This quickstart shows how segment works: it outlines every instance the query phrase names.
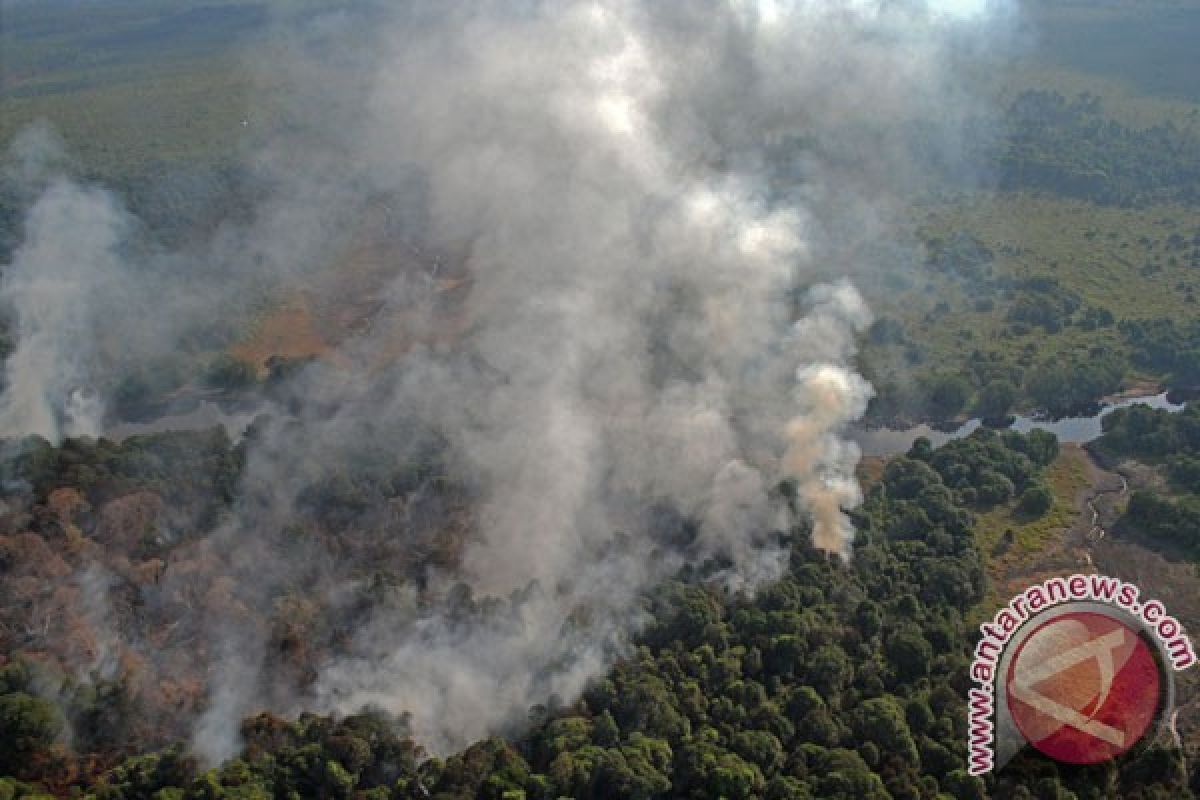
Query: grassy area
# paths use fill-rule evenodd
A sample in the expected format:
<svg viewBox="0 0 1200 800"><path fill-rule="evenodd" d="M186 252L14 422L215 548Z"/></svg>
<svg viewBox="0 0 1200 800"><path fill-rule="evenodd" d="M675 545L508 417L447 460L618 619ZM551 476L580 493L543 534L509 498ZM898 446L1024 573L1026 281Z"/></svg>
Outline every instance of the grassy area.
<svg viewBox="0 0 1200 800"><path fill-rule="evenodd" d="M0 122L0 142L8 142L21 128L34 121L47 121L63 137L69 152L86 173L116 181L145 173L154 163L230 161L254 116L250 104L252 84L245 70L228 53L186 62L177 62L156 70L122 69L123 77L66 91L6 96Z"/></svg>
<svg viewBox="0 0 1200 800"><path fill-rule="evenodd" d="M306 298L301 295L296 297L289 303L262 315L255 323L250 334L230 348L231 355L252 365L262 373L268 360L273 357L300 359L329 355L330 347L318 331Z"/></svg>
<svg viewBox="0 0 1200 800"><path fill-rule="evenodd" d="M1009 315L1023 293L1005 287L1007 282L1041 278L1056 280L1063 290L1078 295L1081 311L1089 307L1109 311L1115 320L1163 317L1184 321L1200 315L1200 271L1196 268L1194 239L1200 234L1200 223L1193 209L1177 206L1124 209L1045 195L982 193L914 210L913 223L926 241L963 236L975 238L993 254L987 273L964 274L923 265L898 278L909 285L897 292L894 285L866 289L875 314L902 322L906 339L899 343L868 343L863 353L880 375L899 379L910 373L951 372L966 374L966 361L976 349L1020 370L1047 361L1085 354L1097 346L1125 355L1126 345L1115 324L1088 329L1076 324L1051 332L1037 325L1015 326ZM1125 377L1128 385L1154 378L1131 369Z"/></svg>
<svg viewBox="0 0 1200 800"><path fill-rule="evenodd" d="M1177 206L1159 206L1136 211L1041 195L1001 194L980 196L928 210L922 222L927 235L946 237L961 229L977 237L995 253L996 275L1026 278L1042 276L1056 278L1065 288L1078 292L1086 303L1109 309L1119 317L1197 315L1197 304L1186 299L1186 290L1200 286L1200 277L1187 252L1169 248L1167 241L1173 233L1190 240L1200 232L1200 220L1193 209ZM1001 306L989 318L996 320L1005 309Z"/></svg>
<svg viewBox="0 0 1200 800"><path fill-rule="evenodd" d="M276 18L304 19L335 10L338 4L316 0L114 0L83 4L66 0L45 0L35 3L5 4L0 29L0 147L5 147L15 133L34 120L46 120L61 134L82 172L116 184L178 164L191 165L233 162L242 142L269 127L278 86L264 85L254 63Z"/></svg>
<svg viewBox="0 0 1200 800"><path fill-rule="evenodd" d="M1200 37L1200 3L1152 0L1148 2L1071 2L1026 6L1032 32L1035 57L1043 63L1100 76L1126 84L1138 93L1180 98L1200 103L1200 84L1193 79L1200 69L1200 49L1194 45Z"/></svg>

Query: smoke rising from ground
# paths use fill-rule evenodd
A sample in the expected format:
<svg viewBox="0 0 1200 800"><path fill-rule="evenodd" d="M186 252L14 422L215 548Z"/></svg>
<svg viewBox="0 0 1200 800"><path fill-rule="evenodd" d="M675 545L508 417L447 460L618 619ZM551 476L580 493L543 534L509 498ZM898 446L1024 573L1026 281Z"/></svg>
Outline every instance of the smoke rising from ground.
<svg viewBox="0 0 1200 800"><path fill-rule="evenodd" d="M118 248L123 224L120 210L110 195L95 189L82 188L62 179L53 179L30 209L25 223L24 240L0 280L0 297L14 309L15 347L5 365L7 388L0 402L0 431L8 435L36 434L56 442L64 435L97 435L100 431L101 408L83 364L72 354L63 351L63 344L87 341L97 326L89 300L103 288L106 276L120 269Z"/></svg>
<svg viewBox="0 0 1200 800"><path fill-rule="evenodd" d="M236 513L202 545L227 576L221 600L199 605L210 640L209 703L192 736L197 753L216 761L236 751L236 720L264 705L350 712L367 704L409 714L416 737L437 751L454 748L517 720L552 695L571 699L620 652L639 623L643 592L687 565L707 565L728 587L751 589L781 573L787 554L775 533L794 524L780 482L790 482L818 546L848 558L853 531L843 512L861 499L853 473L860 453L841 433L864 412L872 389L853 369L855 339L871 315L840 267L913 187L918 152L954 140L968 97L950 69L961 23L905 4L797 2L663 4L634 2L419 4L372 19L371 32L333 15L305 40L324 58L295 62L300 132L268 143L257 160L275 191L250 225L219 231L200 256L160 253L150 260L158 287L181 262L214 264L202 276L229 276L225 290L208 289L136 323L176 334L248 286L282 286L313 273L376 209L368 198L383 198L466 285L453 337L439 336L438 295L412 266L396 264L380 315L404 315L404 330L376 321L296 379L298 404L254 433ZM308 486L377 447L415 457L428 436L437 439L446 470L470 490L471 518L458 563L375 604L305 692L285 692L258 643L266 634L215 608L272 609L303 586L329 608L348 607L363 578L336 573L321 545L287 533ZM122 212L100 191L56 181L36 201L1 291L17 314L18 346L8 362L0 431L57 437L100 430L71 416L71 397L98 397L96 335L130 324L94 312L113 281L136 283L121 255ZM379 533L416 548L406 516L396 511ZM412 492L399 503L408 514L422 501ZM163 592L181 582L166 565Z"/></svg>

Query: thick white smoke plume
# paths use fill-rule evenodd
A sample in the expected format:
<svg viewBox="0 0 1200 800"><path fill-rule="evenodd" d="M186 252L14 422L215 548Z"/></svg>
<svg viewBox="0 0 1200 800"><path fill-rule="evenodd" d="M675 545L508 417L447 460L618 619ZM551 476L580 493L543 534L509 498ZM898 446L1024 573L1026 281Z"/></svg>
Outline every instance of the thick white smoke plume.
<svg viewBox="0 0 1200 800"><path fill-rule="evenodd" d="M103 291L107 276L120 271L118 247L121 240L122 214L111 196L98 190L81 188L65 180L53 180L34 204L26 218L24 241L0 279L0 299L9 306L14 323L15 348L6 362L6 390L0 400L0 435L36 434L56 442L64 435L98 435L103 411L89 377L76 354L63 349L87 341L100 322L94 318L91 302L98 291Z"/></svg>
<svg viewBox="0 0 1200 800"><path fill-rule="evenodd" d="M299 406L255 433L236 516L205 544L233 578L223 589L248 608L270 608L295 586L319 587L327 603L342 603L357 587L325 570L326 553L283 532L306 487L371 447L416 454L414 429L435 434L447 469L470 490L472 514L459 565L400 588L373 609L340 656L322 666L310 692L283 697L250 642L263 637L230 618L210 619L213 690L192 745L214 761L235 751L235 721L263 703L349 712L368 704L410 714L417 738L438 751L456 747L517 719L552 695L571 699L616 656L639 621L642 594L686 565L709 564L724 585L750 589L779 574L787 555L774 533L787 526L788 503L773 489L788 480L821 548L848 557L853 530L844 513L861 499L854 475L859 453L841 432L863 413L872 389L853 369L854 341L871 316L841 267L913 185L915 153L952 142L967 105L949 66L960 23L917 6L887 2L613 2L415 4L371 19L371 34L339 17L325 21L311 47L339 54L334 61L303 63L295 122L311 134L268 143L259 160L278 188L256 223L213 244L236 280L281 284L320 261L314 232L362 231L374 197L398 198L425 251L460 281L454 314L436 312L446 301L412 265L395 264L378 319L299 379ZM120 269L109 204L90 190L55 184L37 202L2 291L19 319L0 432L71 433L53 410L90 388L83 375L56 370L58 346L79 347L111 322L90 313L91 286ZM421 499L410 495L381 533L408 543L405 518ZM326 106L312 85L336 87ZM69 256L79 248L93 254L86 264ZM167 564L163 592L178 581Z"/></svg>

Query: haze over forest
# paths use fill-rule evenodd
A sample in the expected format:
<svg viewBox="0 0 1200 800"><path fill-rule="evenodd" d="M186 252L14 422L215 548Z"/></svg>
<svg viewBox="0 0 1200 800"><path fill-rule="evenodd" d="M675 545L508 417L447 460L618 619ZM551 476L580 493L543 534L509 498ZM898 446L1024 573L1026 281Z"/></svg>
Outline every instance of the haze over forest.
<svg viewBox="0 0 1200 800"><path fill-rule="evenodd" d="M1030 583L1083 570L1134 580L1192 631L1200 624L1200 413L1190 401L1200 382L1200 50L1200 4L1009 0L394 3L249 0L7 0L0 20L0 798L696 798L1189 797L1200 788L1200 704L1192 671L1179 673L1175 708L1145 742L1117 760L1085 768L1053 763L1030 748L984 778L967 774L969 664L981 621ZM1085 438L1059 419L1100 416Z"/></svg>

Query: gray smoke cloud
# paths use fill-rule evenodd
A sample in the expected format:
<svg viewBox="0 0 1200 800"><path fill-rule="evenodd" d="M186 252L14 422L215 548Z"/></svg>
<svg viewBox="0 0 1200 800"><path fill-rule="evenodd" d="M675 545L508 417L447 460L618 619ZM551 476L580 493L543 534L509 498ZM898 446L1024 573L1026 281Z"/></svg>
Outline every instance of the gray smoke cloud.
<svg viewBox="0 0 1200 800"><path fill-rule="evenodd" d="M255 431L235 515L198 547L229 576L197 624L211 633L209 705L194 728L193 749L213 762L236 752L236 720L260 707L351 712L368 705L408 714L419 741L444 752L523 719L529 707L552 696L572 699L623 650L641 621L644 592L687 565L710 565L724 586L750 590L781 574L787 551L774 534L794 523L778 485L790 481L818 546L848 558L853 531L844 511L859 503L857 447L842 434L864 411L872 390L853 368L855 338L872 319L845 266L919 183L919 152L953 143L971 98L954 71L955 53L993 18L958 16L959 4L752 2L614 2L418 4L376 13L366 26L340 14L323 18L284 47L296 97L288 132L265 142L256 159L273 190L251 225L221 229L198 255L158 254L148 260L160 287L177 275L162 264L213 263L193 284L228 277L222 290L203 288L140 323L177 342L180 329L256 286L264 291L302 281L320 297L343 291L339 273L323 271L354 238L375 235L399 217L421 256L385 249L373 265L376 305L368 325L297 379L294 407ZM307 487L378 448L415 459L427 434L436 437L443 466L470 499L457 563L397 588L355 619L355 632L303 693L284 690L259 646L266 632L238 624L237 608L278 608L302 587L331 609L350 608L366 577L336 573L327 543L288 532ZM96 313L110 281L130 288L121 251L123 213L99 191L55 181L36 202L0 293L15 310L19 342L7 365L0 433L37 432L49 438L99 431L96 415L74 409L103 393L83 364L104 365L91 341L124 325ZM425 546L412 521L426 499L417 489L380 507L373 530L403 551ZM190 591L168 563L162 592Z"/></svg>
<svg viewBox="0 0 1200 800"><path fill-rule="evenodd" d="M103 289L107 277L121 271L120 245L125 222L118 204L108 192L79 186L63 178L47 178L47 173L61 157L58 145L45 128L25 130L12 144L13 160L10 170L24 184L48 183L27 214L23 241L0 279L0 299L14 320L15 347L5 365L6 389L0 400L0 435L36 434L56 442L64 435L96 435L101 429L102 406L81 360L68 349L87 341L98 326L90 300Z"/></svg>

